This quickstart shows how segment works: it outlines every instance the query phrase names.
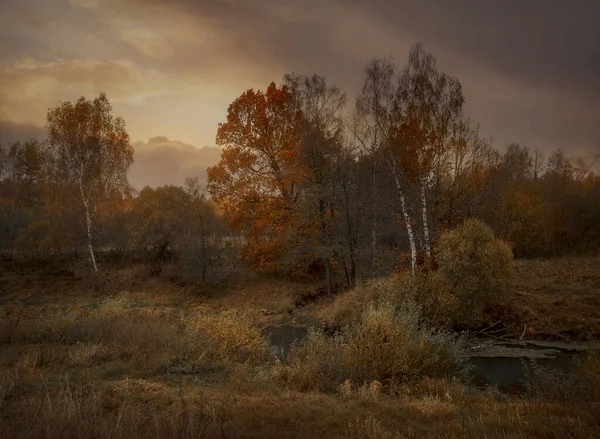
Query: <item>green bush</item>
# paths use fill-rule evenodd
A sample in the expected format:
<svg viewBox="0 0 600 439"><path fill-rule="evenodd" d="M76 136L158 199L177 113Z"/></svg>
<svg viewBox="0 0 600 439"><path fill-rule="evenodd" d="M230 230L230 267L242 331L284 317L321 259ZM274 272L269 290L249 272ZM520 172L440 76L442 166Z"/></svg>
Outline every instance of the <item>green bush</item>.
<svg viewBox="0 0 600 439"><path fill-rule="evenodd" d="M443 234L438 241L436 249L437 253L438 271L448 282L450 290L460 304L454 313L455 323L470 328L477 328L486 322L486 311L493 307L505 305L506 301L506 296L511 287L512 269L512 251L508 243L495 237L493 231L482 221L475 219L468 219L459 227Z"/></svg>
<svg viewBox="0 0 600 439"><path fill-rule="evenodd" d="M17 260L24 261L30 259L42 259L40 260L50 259L54 256L60 254L69 244L73 245L73 242L65 238L64 230L62 230L55 224L51 221L44 219L40 219L31 223L25 228L19 231L15 243L15 255Z"/></svg>

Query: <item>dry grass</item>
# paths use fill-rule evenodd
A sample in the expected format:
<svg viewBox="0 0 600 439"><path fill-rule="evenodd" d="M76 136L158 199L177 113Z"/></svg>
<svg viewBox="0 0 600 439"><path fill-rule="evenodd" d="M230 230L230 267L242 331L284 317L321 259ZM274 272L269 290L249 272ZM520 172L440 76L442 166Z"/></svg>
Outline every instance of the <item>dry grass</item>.
<svg viewBox="0 0 600 439"><path fill-rule="evenodd" d="M565 404L576 402L583 403L598 404L600 401L600 351L595 350L591 350L575 360L575 372L569 374L555 371L551 371L540 367L536 367L533 376L529 377L528 384L528 396L539 400L560 401Z"/></svg>
<svg viewBox="0 0 600 439"><path fill-rule="evenodd" d="M513 327L515 332L521 331L526 324L529 337L544 339L551 338L574 340L600 340L600 258L571 258L554 260L515 260L514 290L510 299L518 324Z"/></svg>
<svg viewBox="0 0 600 439"><path fill-rule="evenodd" d="M490 309L495 314L489 318L494 322L502 319L505 326L510 326L508 336L519 337L526 326L526 337L532 339L553 339L565 341L596 341L600 339L600 258L572 258L551 260L514 260L513 265L513 287L504 295L505 306ZM329 328L337 330L360 321L360 315L368 305L384 297L395 296L401 300L407 297L413 297L421 304L424 320L430 324L443 327L450 327L454 325L453 313L458 305L455 297L448 293L448 289L443 280L435 273L416 277L406 276L398 279L388 278L384 280L366 282L353 291L339 295L333 300L323 300L311 310L314 316Z"/></svg>
<svg viewBox="0 0 600 439"><path fill-rule="evenodd" d="M94 287L82 281L51 277L43 278L18 273L13 279L7 278L0 293L0 438L23 438L247 438L521 438L525 437L570 438L600 437L599 400L561 400L548 395L520 399L471 388L460 383L438 379L386 382L365 374L362 380L341 378L331 393L289 390L273 378L277 368L275 360L264 356L264 341L256 327L262 323L261 310L285 301L271 296L283 289L286 300L307 287L275 282L243 286L241 293L212 298L193 296L162 281L139 278L133 273L127 290L105 296L94 291ZM583 380L597 379L597 362L582 366ZM114 284L127 287L122 278Z"/></svg>
<svg viewBox="0 0 600 439"><path fill-rule="evenodd" d="M462 340L442 332L434 332L420 325L420 311L412 301L406 301L397 306L388 302L369 305L363 312L358 323L345 328L335 336L329 337L316 330L309 331L307 341L291 348L289 364L278 366L277 378L287 386L301 390L318 390L325 391L355 385L363 389L384 384L418 381L424 377L441 377L461 374L463 370L463 349Z"/></svg>
<svg viewBox="0 0 600 439"><path fill-rule="evenodd" d="M377 301L383 292L390 288L390 279L386 279L367 282L352 290L337 296L332 300L324 300L319 306L315 306L313 313L316 318L321 321L331 330L336 331L342 330L345 326L354 325L360 323L362 315L369 305Z"/></svg>

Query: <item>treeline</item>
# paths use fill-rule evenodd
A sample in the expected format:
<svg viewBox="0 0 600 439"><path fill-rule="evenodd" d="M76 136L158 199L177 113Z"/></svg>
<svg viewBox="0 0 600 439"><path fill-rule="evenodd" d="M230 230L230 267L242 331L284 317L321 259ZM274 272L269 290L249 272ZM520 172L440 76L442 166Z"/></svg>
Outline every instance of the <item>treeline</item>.
<svg viewBox="0 0 600 439"><path fill-rule="evenodd" d="M600 243L600 179L589 171L594 163L569 157L559 150L544 158L541 153L516 144L501 152L493 148L491 142L479 135L478 127L463 114L464 98L459 80L438 70L434 57L417 45L411 50L407 66L398 71L388 59L373 60L365 69L364 84L350 113L345 111L346 98L339 88L319 76L286 75L281 86L271 83L265 92L247 91L230 105L226 122L220 125L216 143L224 148L221 163L208 170L208 188L214 200L222 206L229 225L249 239L243 257L258 269L324 273L329 292L335 272L353 287L357 270L364 272L389 271L396 264L415 271L418 266L435 267L435 244L441 233L472 217L479 217L512 245L516 255L523 257L559 256L569 253L597 253Z"/></svg>
<svg viewBox="0 0 600 439"><path fill-rule="evenodd" d="M147 262L153 274L161 273L165 262L176 260L178 278L185 281L203 282L216 271L210 269L219 262L224 245L221 238L229 233L197 179L187 179L184 186L146 187L137 193L130 185L125 174L133 161L133 153L123 120L114 117L107 97L102 94L92 101L81 98L76 103L64 102L49 110L47 118L47 139L43 142L33 139L24 143L16 142L0 152L0 251L5 259L32 261L52 260L73 261L73 256L83 256L94 271L98 271L98 256L127 255L130 260Z"/></svg>
<svg viewBox="0 0 600 439"><path fill-rule="evenodd" d="M83 253L97 271L96 253L116 252L146 255L154 273L160 273L163 262L175 256L183 272L202 282L227 248L240 254L252 269L298 276L323 276L329 293L338 281L354 287L357 274L372 275L399 267L409 270L435 266L437 238L472 216L481 219L510 244L517 257L546 257L570 254L597 254L600 247L600 178L591 172L593 161L569 156L559 149L548 156L515 143L502 152L479 134L477 125L463 115L464 98L459 80L438 70L435 59L418 44L411 51L407 65L399 70L387 59L374 60L365 67L364 84L355 103L348 105L345 93L321 76L286 75L282 84L271 83L265 91L248 90L229 106L226 122L219 125L215 142L224 149L220 163L208 170L207 192L193 179L181 187L145 188L137 194L127 183L126 173L134 158L123 120L114 117L106 97L62 103L47 112L47 140L16 143L0 151L0 250L5 257L34 258Z"/></svg>

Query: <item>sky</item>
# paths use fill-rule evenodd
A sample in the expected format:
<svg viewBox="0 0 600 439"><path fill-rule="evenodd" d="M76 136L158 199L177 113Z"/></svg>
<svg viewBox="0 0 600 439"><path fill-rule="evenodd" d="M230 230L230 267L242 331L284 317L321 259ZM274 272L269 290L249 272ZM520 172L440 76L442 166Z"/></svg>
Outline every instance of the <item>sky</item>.
<svg viewBox="0 0 600 439"><path fill-rule="evenodd" d="M391 57L399 68L406 64L411 45L419 42L438 59L438 68L460 79L466 99L465 114L480 125L480 132L501 149L513 141L547 152L561 148L573 154L588 156L600 153L600 25L600 2L596 0L489 0L301 0L0 0L0 143L43 136L46 111L61 101L72 101L82 96L92 98L105 91L117 115L124 118L136 152L129 176L134 185L182 184L189 175L206 179L206 167L217 163L221 154L214 141L218 123L225 121L228 105L248 88L265 90L271 81L280 82L285 73L321 74L347 92L350 109L361 86L365 64L376 57Z"/></svg>

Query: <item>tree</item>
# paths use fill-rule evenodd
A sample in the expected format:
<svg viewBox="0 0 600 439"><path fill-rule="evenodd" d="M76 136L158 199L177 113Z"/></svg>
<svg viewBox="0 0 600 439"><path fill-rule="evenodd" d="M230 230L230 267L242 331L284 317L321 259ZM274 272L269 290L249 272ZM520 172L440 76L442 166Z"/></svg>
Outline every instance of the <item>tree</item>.
<svg viewBox="0 0 600 439"><path fill-rule="evenodd" d="M20 231L28 226L40 206L41 189L40 184L40 173L42 162L41 145L37 140L33 139L23 143L17 141L10 145L6 152L0 147L0 251L10 256L13 252L17 236Z"/></svg>
<svg viewBox="0 0 600 439"><path fill-rule="evenodd" d="M453 135L453 130L462 120L462 108L464 101L461 84L457 79L445 73L438 71L435 58L424 50L420 44L416 44L410 51L408 64L400 74L398 84L393 103L390 144L393 148L391 157L395 174L398 166L406 182L410 185L417 185L421 210L423 241L427 257L431 258L431 238L428 205L428 193L447 164L447 151Z"/></svg>
<svg viewBox="0 0 600 439"><path fill-rule="evenodd" d="M45 174L50 182L65 190L76 193L80 206L81 214L85 221L88 252L94 271L98 272L93 241L94 217L101 202L114 191L125 191L129 186L126 173L133 162L133 148L130 144L123 119L113 116L111 106L105 94L103 93L92 101L82 97L74 103L70 102L62 102L47 112L47 124L48 138L45 154Z"/></svg>
<svg viewBox="0 0 600 439"><path fill-rule="evenodd" d="M432 195L434 202L432 213L433 225L439 226L438 221L445 225L445 229L450 229L467 218L476 214L481 205L494 198L493 190L497 189L491 182L492 173L498 169L501 158L498 152L492 148L491 141L480 137L478 126L473 126L469 119L465 119L456 124L452 130L452 136L445 150L445 155L440 162L440 166L436 171L436 176ZM491 211L496 213L496 207Z"/></svg>
<svg viewBox="0 0 600 439"><path fill-rule="evenodd" d="M158 188L144 187L133 201L130 217L130 229L128 233L135 247L145 254L149 252L153 254L153 262L152 273L157 274L161 273L162 265L169 252L173 250L176 244L183 242L182 237L187 225L190 198L181 186L166 185Z"/></svg>
<svg viewBox="0 0 600 439"><path fill-rule="evenodd" d="M278 87L272 81L266 92L249 90L236 99L228 108L227 121L219 125L215 143L224 148L219 164L208 169L208 190L212 197L224 210L228 223L233 230L243 232L249 242L244 256L262 270L276 270L285 248L286 232L293 223L293 205L299 200L301 175L297 165L297 156L300 139L299 125L302 117L287 86Z"/></svg>
<svg viewBox="0 0 600 439"><path fill-rule="evenodd" d="M337 201L349 201L348 185L346 181L346 196L340 199L338 189L342 189L344 181L338 178L342 176L343 128L342 112L347 98L337 86L330 86L324 77L316 75L304 76L288 74L284 79L292 94L296 106L302 112L301 137L298 154L298 165L302 173L303 196L307 202L309 211L316 212L320 236L319 247L325 271L326 291L331 296L333 288L331 263L335 255L335 222L339 215ZM346 267L349 287L353 287L355 282L355 251L348 206L339 203L346 216L346 220L349 227L347 239L349 250L350 268Z"/></svg>
<svg viewBox="0 0 600 439"><path fill-rule="evenodd" d="M195 272L199 271L199 278L200 283L204 283L207 278L207 272L210 264L209 245L209 235L212 231L213 236L217 235L217 230L219 223L214 211L207 200L206 193L206 189L200 185L198 178L186 178L184 186L185 192L189 198L189 206L188 223L184 235L186 238L186 243L181 250L182 254L181 258L182 262L188 269L183 271L191 272Z"/></svg>
<svg viewBox="0 0 600 439"><path fill-rule="evenodd" d="M394 103L394 89L393 85L394 71L394 65L388 60L374 60L365 68L365 80L361 94L357 99L354 128L355 137L361 146L363 150L374 157L382 157L387 163L391 172L400 203L402 217L407 231L411 254L411 269L414 274L416 268L417 252L413 221L407 201L405 183L402 177L403 170L398 158L399 147L390 136L394 133L392 122ZM372 251L374 252L375 240L375 222L373 217L372 230ZM374 166L373 169L372 187L375 188ZM375 193L372 197L375 201Z"/></svg>

